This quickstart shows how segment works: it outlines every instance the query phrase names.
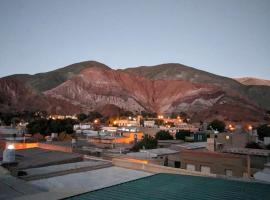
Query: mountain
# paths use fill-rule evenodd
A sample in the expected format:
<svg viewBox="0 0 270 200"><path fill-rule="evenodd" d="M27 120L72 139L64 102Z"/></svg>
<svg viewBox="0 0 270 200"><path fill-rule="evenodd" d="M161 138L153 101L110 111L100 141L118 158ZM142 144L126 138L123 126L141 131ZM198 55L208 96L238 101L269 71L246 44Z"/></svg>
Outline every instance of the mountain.
<svg viewBox="0 0 270 200"><path fill-rule="evenodd" d="M260 79L252 77L245 77L241 78L236 78L234 79L242 84L247 85L259 85L266 86L270 86L270 80Z"/></svg>
<svg viewBox="0 0 270 200"><path fill-rule="evenodd" d="M110 69L109 67L101 63L94 61L86 61L84 62L76 63L53 71L44 73L40 73L33 75L24 74L20 74L9 76L11 78L16 79L22 81L29 87L39 92L42 92L53 88L70 79L78 74L84 69L93 67L97 67L105 69Z"/></svg>
<svg viewBox="0 0 270 200"><path fill-rule="evenodd" d="M97 110L107 115L117 112L117 109L127 110L137 113L144 111L168 114L183 111L188 113L195 121L218 118L227 120L242 121L259 121L264 120L266 111L270 106L269 98L270 92L270 87L266 86L246 86L232 79L216 75L179 64L168 64L146 67L129 68L122 70L114 70L103 64L93 61L78 63L50 72L33 75L14 75L0 79L0 111L21 110L46 110L50 113L72 114L82 112L88 112L93 110Z"/></svg>

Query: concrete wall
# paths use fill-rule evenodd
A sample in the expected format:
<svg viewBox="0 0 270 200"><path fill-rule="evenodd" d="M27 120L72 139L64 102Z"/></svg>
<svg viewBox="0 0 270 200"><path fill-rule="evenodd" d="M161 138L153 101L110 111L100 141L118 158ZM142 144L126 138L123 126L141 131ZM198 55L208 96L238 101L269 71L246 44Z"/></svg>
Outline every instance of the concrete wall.
<svg viewBox="0 0 270 200"><path fill-rule="evenodd" d="M66 152L71 153L72 151L72 147L70 146L64 146L52 144L40 143L29 143L25 142L27 143L11 143L15 146L14 147L16 150L23 149L40 148L50 150ZM6 144L6 143L10 143L8 142L3 142L3 144L1 142L1 146L3 145L3 149L5 148Z"/></svg>
<svg viewBox="0 0 270 200"><path fill-rule="evenodd" d="M248 142L256 141L256 137L255 136L251 136L247 133L220 133L218 134L217 135L216 142L218 143L222 143L224 146L224 148L230 148L235 147L240 148L244 148ZM227 139L226 137L227 135Z"/></svg>
<svg viewBox="0 0 270 200"><path fill-rule="evenodd" d="M72 147L70 146L65 146L50 144L42 143L38 143L38 147L44 149L50 150L59 151L70 153L72 152Z"/></svg>
<svg viewBox="0 0 270 200"><path fill-rule="evenodd" d="M210 167L210 172L214 174L223 175L225 175L225 171L228 170L232 170L232 176L237 177L241 177L246 176L247 170L247 160L246 156L239 156L227 154L219 153L207 152L203 152L188 151L184 152L179 153L181 154L176 155L172 155L168 157L168 165L172 167L176 166L175 165L175 161L181 162L181 169L186 169L188 164L195 165L195 170L199 172L200 171L202 166Z"/></svg>
<svg viewBox="0 0 270 200"><path fill-rule="evenodd" d="M147 161L131 159L125 159L114 158L112 161L113 165L121 167L126 168L137 170L141 170L152 173L166 173L179 174L186 175L205 176L216 177L216 175L214 174L206 174L199 172L194 171L189 171L184 169L180 169L169 167L162 166L148 163Z"/></svg>

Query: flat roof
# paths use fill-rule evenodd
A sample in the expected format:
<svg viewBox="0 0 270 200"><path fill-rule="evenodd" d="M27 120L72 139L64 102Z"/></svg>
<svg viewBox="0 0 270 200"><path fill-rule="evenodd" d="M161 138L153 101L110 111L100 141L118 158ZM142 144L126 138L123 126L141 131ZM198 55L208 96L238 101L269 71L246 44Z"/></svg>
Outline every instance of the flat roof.
<svg viewBox="0 0 270 200"><path fill-rule="evenodd" d="M179 151L174 150L167 148L159 148L155 149L152 149L140 150L140 152L145 153L143 152L148 152L154 154L160 155L164 155L178 153Z"/></svg>
<svg viewBox="0 0 270 200"><path fill-rule="evenodd" d="M207 142L196 142L192 143L184 143L176 145L178 147L190 150L191 149L195 149L206 148L207 144Z"/></svg>
<svg viewBox="0 0 270 200"><path fill-rule="evenodd" d="M104 199L127 200L125 199L134 200L162 200L166 199L175 200L181 199L182 200L190 200L194 199L207 200L217 199L222 200L230 200L234 199L241 200L251 199L262 200L268 200L269 198L270 185L256 182L248 182L231 180L205 177L189 176L171 174L159 174L147 177L121 184L86 193L68 198L65 199L82 200L99 200Z"/></svg>
<svg viewBox="0 0 270 200"><path fill-rule="evenodd" d="M151 173L118 167L113 166L110 167L89 171L69 174L31 181L27 182L35 186L41 188L50 192L59 192L64 194L62 198L87 192L96 190L130 181L152 175ZM38 197L33 199L39 199ZM52 199L48 197L47 199Z"/></svg>
<svg viewBox="0 0 270 200"><path fill-rule="evenodd" d="M231 153L242 154L247 155L251 155L266 156L270 156L270 150L260 149L243 148L242 148L228 148L230 149L225 149L224 152Z"/></svg>
<svg viewBox="0 0 270 200"><path fill-rule="evenodd" d="M55 151L38 148L29 148L31 149L26 149L16 150L15 152L16 156L16 160L19 164L13 168L19 170L23 169L39 167L52 165L59 164L69 163L73 162L77 162L83 160L81 155L74 153L67 153L59 151Z"/></svg>

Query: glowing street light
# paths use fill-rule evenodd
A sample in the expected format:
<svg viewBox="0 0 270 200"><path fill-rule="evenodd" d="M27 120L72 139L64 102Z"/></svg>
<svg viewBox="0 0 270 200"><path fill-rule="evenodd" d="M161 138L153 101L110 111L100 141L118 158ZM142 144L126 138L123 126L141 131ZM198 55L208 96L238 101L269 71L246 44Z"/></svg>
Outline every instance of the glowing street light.
<svg viewBox="0 0 270 200"><path fill-rule="evenodd" d="M7 147L7 149L12 150L15 148L13 144L9 144Z"/></svg>

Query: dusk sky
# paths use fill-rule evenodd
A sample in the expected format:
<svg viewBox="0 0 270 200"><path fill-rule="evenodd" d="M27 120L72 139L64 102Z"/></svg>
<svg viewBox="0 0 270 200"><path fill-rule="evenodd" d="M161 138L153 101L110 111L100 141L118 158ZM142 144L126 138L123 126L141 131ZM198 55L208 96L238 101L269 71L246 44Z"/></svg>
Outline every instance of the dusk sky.
<svg viewBox="0 0 270 200"><path fill-rule="evenodd" d="M106 64L112 68L122 68L173 62L180 63L220 75L231 77L238 77L249 76L270 79L270 0L157 0L79 0L0 0L0 77L17 73L35 73L48 71L77 62L89 60L95 60Z"/></svg>

